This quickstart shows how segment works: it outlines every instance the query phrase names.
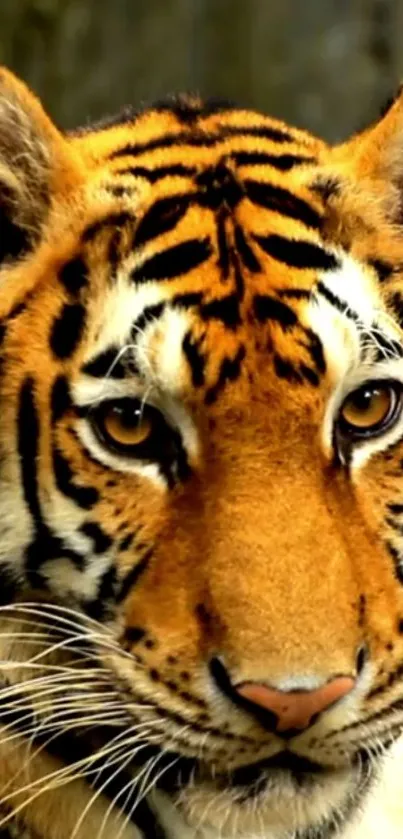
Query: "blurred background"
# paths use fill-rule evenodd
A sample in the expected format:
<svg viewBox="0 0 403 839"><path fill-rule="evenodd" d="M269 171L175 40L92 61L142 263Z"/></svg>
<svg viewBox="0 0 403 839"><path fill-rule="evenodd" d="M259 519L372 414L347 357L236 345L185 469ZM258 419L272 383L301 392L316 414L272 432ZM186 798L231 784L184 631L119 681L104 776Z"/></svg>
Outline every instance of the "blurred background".
<svg viewBox="0 0 403 839"><path fill-rule="evenodd" d="M403 0L0 0L0 60L22 76L38 93L57 122L66 128L88 123L127 104L140 105L175 90L196 90L205 95L224 97L268 112L334 140L341 138L372 120L403 78Z"/></svg>

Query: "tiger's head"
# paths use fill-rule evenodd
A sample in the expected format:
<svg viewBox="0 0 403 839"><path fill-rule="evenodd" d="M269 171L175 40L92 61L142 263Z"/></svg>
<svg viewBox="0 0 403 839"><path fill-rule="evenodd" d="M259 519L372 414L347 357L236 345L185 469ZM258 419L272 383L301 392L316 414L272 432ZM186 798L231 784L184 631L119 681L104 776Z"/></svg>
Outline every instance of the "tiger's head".
<svg viewBox="0 0 403 839"><path fill-rule="evenodd" d="M160 821L176 836L292 837L330 836L356 815L403 723L403 247L402 220L403 100L398 98L378 123L337 148L257 113L183 97L67 136L57 130L32 94L6 70L0 78L0 194L1 272L0 575L4 622L24 611L34 636L44 614L62 632L84 623L96 663L142 737L132 749L133 766L155 758L147 789ZM2 642L3 660L15 654L17 640ZM98 687L87 685L89 701ZM74 683L63 683L67 697Z"/></svg>

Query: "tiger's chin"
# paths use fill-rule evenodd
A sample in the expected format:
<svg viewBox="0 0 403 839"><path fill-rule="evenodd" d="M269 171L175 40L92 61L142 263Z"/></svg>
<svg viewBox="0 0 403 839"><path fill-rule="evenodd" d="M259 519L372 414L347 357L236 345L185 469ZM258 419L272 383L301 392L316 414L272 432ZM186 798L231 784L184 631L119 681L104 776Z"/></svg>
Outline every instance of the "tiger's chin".
<svg viewBox="0 0 403 839"><path fill-rule="evenodd" d="M262 769L259 773L251 766L229 776L218 776L212 779L195 776L168 801L166 793L156 792L155 803L159 812L164 811L163 821L170 835L183 839L194 837L244 839L294 839L329 839L341 835L344 826L357 808L369 781L370 773L365 772L365 782L359 769L352 766L332 770L306 765L290 769L283 767Z"/></svg>

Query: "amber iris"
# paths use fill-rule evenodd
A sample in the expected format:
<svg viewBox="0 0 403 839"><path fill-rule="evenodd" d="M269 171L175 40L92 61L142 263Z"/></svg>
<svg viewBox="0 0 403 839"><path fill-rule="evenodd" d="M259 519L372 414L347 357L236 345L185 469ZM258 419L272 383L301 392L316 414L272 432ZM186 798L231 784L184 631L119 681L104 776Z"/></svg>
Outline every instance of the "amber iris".
<svg viewBox="0 0 403 839"><path fill-rule="evenodd" d="M395 390L391 383L369 383L351 393L343 403L340 413L342 424L354 431L361 432L377 430L384 426L388 421L395 408L397 398Z"/></svg>
<svg viewBox="0 0 403 839"><path fill-rule="evenodd" d="M138 446L145 443L151 435L152 431L152 424L150 420L141 409L140 404L137 408L130 407L126 404L110 404L107 409L103 412L102 418L103 432L105 436L119 446L128 447Z"/></svg>

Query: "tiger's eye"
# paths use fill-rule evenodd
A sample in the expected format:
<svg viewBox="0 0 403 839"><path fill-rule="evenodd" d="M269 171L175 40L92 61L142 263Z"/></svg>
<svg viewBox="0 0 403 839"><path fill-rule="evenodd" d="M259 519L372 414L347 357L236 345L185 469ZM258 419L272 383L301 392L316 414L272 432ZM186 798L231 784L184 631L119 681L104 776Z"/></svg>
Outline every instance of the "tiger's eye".
<svg viewBox="0 0 403 839"><path fill-rule="evenodd" d="M397 398L395 389L388 383L374 383L363 386L349 395L341 407L340 416L343 426L359 433L379 429L388 421L396 405Z"/></svg>
<svg viewBox="0 0 403 839"><path fill-rule="evenodd" d="M110 440L119 445L130 447L140 445L147 441L152 432L152 428L151 421L145 416L140 407L131 410L126 407L116 405L112 405L104 413L102 419L104 432Z"/></svg>

